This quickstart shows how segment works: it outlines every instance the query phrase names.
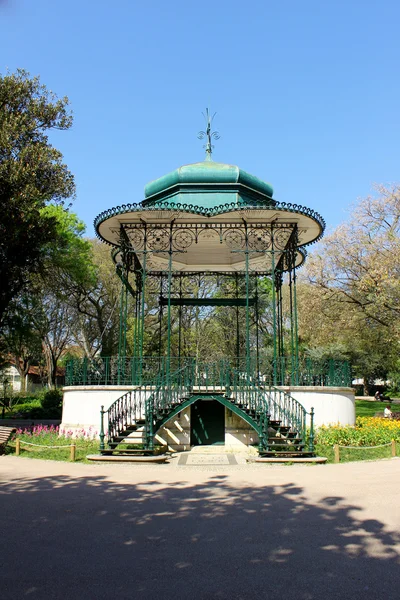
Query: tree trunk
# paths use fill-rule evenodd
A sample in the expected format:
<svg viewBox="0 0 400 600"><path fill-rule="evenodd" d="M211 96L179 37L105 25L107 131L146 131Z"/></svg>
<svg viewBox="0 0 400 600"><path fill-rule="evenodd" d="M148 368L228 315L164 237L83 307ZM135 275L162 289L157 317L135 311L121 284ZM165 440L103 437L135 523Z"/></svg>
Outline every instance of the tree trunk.
<svg viewBox="0 0 400 600"><path fill-rule="evenodd" d="M15 366L20 376L20 392L26 392L26 377L28 374L31 363L32 357L27 357L23 358L18 356L14 356L15 360Z"/></svg>
<svg viewBox="0 0 400 600"><path fill-rule="evenodd" d="M56 377L57 359L54 355L49 345L43 342L42 346L46 361L47 381L49 388L53 388L56 387Z"/></svg>

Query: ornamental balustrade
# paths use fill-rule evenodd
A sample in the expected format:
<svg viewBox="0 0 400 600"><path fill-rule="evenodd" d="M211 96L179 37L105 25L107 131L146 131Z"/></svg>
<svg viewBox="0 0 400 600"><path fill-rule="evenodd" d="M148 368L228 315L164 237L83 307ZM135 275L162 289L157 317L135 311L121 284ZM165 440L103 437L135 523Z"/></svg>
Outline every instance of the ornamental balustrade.
<svg viewBox="0 0 400 600"><path fill-rule="evenodd" d="M66 367L66 386L95 385L133 385L154 384L162 379L167 379L169 374L187 366L207 388L214 385L222 385L228 368L235 369L238 377L244 379L251 377L252 381L260 385L289 386L351 387L352 377L350 364L346 361L332 359L320 360L303 357L294 360L289 357L279 357L276 361L272 359L252 357L239 357L211 362L199 361L192 357L169 357L161 356L139 357L100 357L89 358L75 358L68 361Z"/></svg>

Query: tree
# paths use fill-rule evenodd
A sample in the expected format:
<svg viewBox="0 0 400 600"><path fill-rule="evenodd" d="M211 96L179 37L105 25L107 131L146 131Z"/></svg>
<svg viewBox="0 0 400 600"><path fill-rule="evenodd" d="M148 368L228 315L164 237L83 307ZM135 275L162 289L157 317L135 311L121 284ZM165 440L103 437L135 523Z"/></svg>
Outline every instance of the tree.
<svg viewBox="0 0 400 600"><path fill-rule="evenodd" d="M27 299L24 297L20 297L18 303L14 299L8 307L6 316L3 323L2 335L0 339L2 352L12 360L20 376L21 386L21 391L26 392L26 377L33 362L40 360L41 350L41 340L38 332L33 326L31 315L29 308L25 303Z"/></svg>
<svg viewBox="0 0 400 600"><path fill-rule="evenodd" d="M400 185L389 189L379 186L379 197L369 197L359 203L354 209L349 222L340 226L322 242L317 251L311 256L307 266L308 281L325 292L325 298L329 301L333 299L350 305L363 315L365 324L372 321L392 330L393 337L400 338L400 306L398 302L400 291Z"/></svg>
<svg viewBox="0 0 400 600"><path fill-rule="evenodd" d="M40 273L30 275L29 281L8 306L3 321L2 342L3 352L13 357L22 377L34 358L37 360L44 356L49 387L54 386L58 361L69 344L73 343L76 320L72 299L77 288L90 287L93 283L95 276L94 266L92 262L91 245L84 237L85 227L75 214L59 206L50 205L41 210L55 220L56 243L48 242L43 249L43 267Z"/></svg>
<svg viewBox="0 0 400 600"><path fill-rule="evenodd" d="M72 341L72 326L73 318L71 309L65 301L60 297L47 292L42 297L36 298L32 298L32 318L34 326L40 335L42 346L42 351L45 361L48 387L55 387L58 362L63 353Z"/></svg>
<svg viewBox="0 0 400 600"><path fill-rule="evenodd" d="M91 270L83 277L75 278L74 284L70 289L69 302L75 314L75 318L72 327L75 339L86 357L90 358L100 351L103 356L111 356L116 353L118 345L119 317L119 305L121 282L115 271L115 265L111 259L109 247L95 239L89 241L89 250Z"/></svg>
<svg viewBox="0 0 400 600"><path fill-rule="evenodd" d="M38 77L31 78L26 71L19 70L14 74L0 75L0 277L2 283L0 294L0 323L10 302L28 282L30 276L43 270L49 243L57 239L57 219L44 209L49 202L60 203L74 196L75 188L73 176L62 161L62 154L49 143L48 132L52 130L68 130L72 124L72 117L68 110L68 98L59 99L42 84Z"/></svg>
<svg viewBox="0 0 400 600"><path fill-rule="evenodd" d="M32 327L40 336L48 381L49 388L55 386L57 365L60 358L68 346L74 339L75 316L72 299L76 289L82 287L88 287L92 285L95 277L94 267L92 260L90 243L83 236L85 232L85 225L77 216L61 206L50 205L41 210L56 222L55 228L57 244L50 242L44 247L43 270L39 275L32 276L24 294L29 297Z"/></svg>
<svg viewBox="0 0 400 600"><path fill-rule="evenodd" d="M400 235L400 186L395 186L390 189L380 186L376 197L369 197L359 202L353 210L349 221L341 225L321 242L310 257L300 279L303 283L298 287L299 329L303 345L309 348L339 349L350 358L359 376L367 382L379 377L385 378L390 370L396 369L398 348L400 337Z"/></svg>

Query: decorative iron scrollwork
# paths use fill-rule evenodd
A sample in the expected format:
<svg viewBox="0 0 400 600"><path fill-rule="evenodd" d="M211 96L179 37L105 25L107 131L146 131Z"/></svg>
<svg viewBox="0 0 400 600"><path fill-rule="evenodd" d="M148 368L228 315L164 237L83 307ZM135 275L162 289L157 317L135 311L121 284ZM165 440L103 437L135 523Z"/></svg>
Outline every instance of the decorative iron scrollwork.
<svg viewBox="0 0 400 600"><path fill-rule="evenodd" d="M265 251L271 247L271 234L269 230L259 228L261 229L251 229L248 233L248 247L253 250L260 251Z"/></svg>
<svg viewBox="0 0 400 600"><path fill-rule="evenodd" d="M164 252L169 250L170 246L170 237L169 230L159 228L155 228L147 231L146 247L150 250L156 252Z"/></svg>
<svg viewBox="0 0 400 600"><path fill-rule="evenodd" d="M273 239L274 249L279 250L283 250L286 248L288 241L290 237L291 231L290 229L277 229L279 230L274 230Z"/></svg>
<svg viewBox="0 0 400 600"><path fill-rule="evenodd" d="M227 246L232 250L240 250L245 248L245 234L243 230L237 229L230 229L223 234L223 239Z"/></svg>
<svg viewBox="0 0 400 600"><path fill-rule="evenodd" d="M173 249L180 251L184 251L191 246L195 239L195 235L193 230L187 229L180 229L173 233L172 243L173 241Z"/></svg>
<svg viewBox="0 0 400 600"><path fill-rule="evenodd" d="M136 251L142 250L144 246L144 230L142 229L128 229L127 233L132 249Z"/></svg>

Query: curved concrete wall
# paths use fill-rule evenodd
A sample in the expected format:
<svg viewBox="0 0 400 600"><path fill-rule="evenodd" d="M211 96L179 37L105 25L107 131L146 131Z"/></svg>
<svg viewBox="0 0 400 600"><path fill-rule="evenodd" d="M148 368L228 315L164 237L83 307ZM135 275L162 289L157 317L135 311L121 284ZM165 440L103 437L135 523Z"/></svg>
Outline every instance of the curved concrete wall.
<svg viewBox="0 0 400 600"><path fill-rule="evenodd" d="M72 386L63 388L63 402L62 421L60 426L60 430L71 431L75 433L83 429L86 431L93 430L98 438L100 426L100 412L102 404L106 411L111 404L125 393L136 388L132 386Z"/></svg>
<svg viewBox="0 0 400 600"><path fill-rule="evenodd" d="M314 421L315 426L339 424L344 425L355 425L355 393L352 388L312 386L306 387L287 386L279 388L289 392L309 413L313 406L315 414Z"/></svg>

